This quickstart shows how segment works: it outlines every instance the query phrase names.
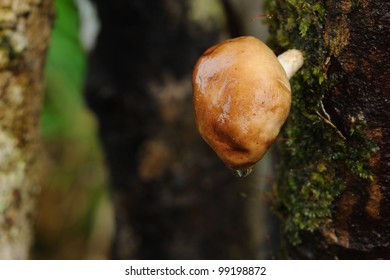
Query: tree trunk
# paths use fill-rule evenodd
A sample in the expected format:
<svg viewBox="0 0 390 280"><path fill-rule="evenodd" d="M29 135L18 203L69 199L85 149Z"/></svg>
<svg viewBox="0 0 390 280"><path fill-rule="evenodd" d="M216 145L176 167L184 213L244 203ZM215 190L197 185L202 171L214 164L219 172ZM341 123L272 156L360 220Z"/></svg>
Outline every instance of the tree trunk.
<svg viewBox="0 0 390 280"><path fill-rule="evenodd" d="M303 50L306 58L304 68L292 81L293 93L293 105L291 114L285 129L284 141L280 148L280 177L275 194L284 225L284 239L286 246L287 257L315 259L322 258L375 259L390 258L390 123L390 63L389 52L390 32L389 1L384 0L372 1L278 1L268 1L268 9L273 18L271 22L272 45Z"/></svg>
<svg viewBox="0 0 390 280"><path fill-rule="evenodd" d="M89 105L98 116L101 136L111 177L111 182L116 215L116 231L112 257L123 259L131 258L160 259L252 258L257 254L259 237L250 233L250 223L247 215L248 205L246 197L251 197L251 178L240 180L233 176L200 137L196 130L193 116L191 78L192 67L202 52L221 38L221 34L226 31L223 25L223 13L217 1L207 1L208 9L202 9L206 14L199 13L204 1L102 1L97 1L102 27L95 51L91 54L86 94ZM252 199L257 203L261 199Z"/></svg>
<svg viewBox="0 0 390 280"><path fill-rule="evenodd" d="M32 229L35 197L39 189L37 174L37 158L40 140L39 133L39 118L43 88L43 66L53 18L52 0L3 0L0 4L0 150L0 259L28 259L32 236Z"/></svg>

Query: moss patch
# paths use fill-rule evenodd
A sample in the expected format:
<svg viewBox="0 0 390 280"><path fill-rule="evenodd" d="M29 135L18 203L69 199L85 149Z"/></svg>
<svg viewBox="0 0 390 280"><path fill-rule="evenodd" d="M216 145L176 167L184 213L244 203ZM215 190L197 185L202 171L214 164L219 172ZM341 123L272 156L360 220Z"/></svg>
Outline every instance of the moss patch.
<svg viewBox="0 0 390 280"><path fill-rule="evenodd" d="M333 124L323 105L322 101L327 92L340 77L327 75L328 56L333 54L326 42L326 16L325 1L305 1L297 0L277 1L267 0L266 5L267 13L273 16L268 21L271 34L269 44L277 54L289 48L296 48L302 50L305 56L304 68L291 80L292 90L292 110L282 133L283 140L279 146L280 153L278 182L275 190L277 207L284 218L284 229L289 242L295 245L301 242L300 236L302 231L313 231L327 228L332 222L332 213L335 201L346 187L347 176L354 176L360 180L372 180L372 175L369 171L368 160L378 148L364 135L365 123L364 118L358 116L351 119L350 126L342 132ZM332 37L332 45L337 44L338 39Z"/></svg>

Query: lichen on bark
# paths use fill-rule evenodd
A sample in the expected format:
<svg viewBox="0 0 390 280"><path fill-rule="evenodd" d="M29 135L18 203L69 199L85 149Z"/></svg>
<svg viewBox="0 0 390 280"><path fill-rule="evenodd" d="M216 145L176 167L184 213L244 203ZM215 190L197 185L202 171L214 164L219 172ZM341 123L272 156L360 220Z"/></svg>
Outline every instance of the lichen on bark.
<svg viewBox="0 0 390 280"><path fill-rule="evenodd" d="M346 189L352 185L365 187L376 181L371 165L379 149L378 143L367 133L369 124L363 111L355 110L351 114L342 116L347 120L341 125L328 101L330 94L347 73L340 71L328 71L331 64L341 55L345 53L345 49L350 43L350 34L348 18L352 10L361 7L366 1L344 1L337 3L332 1L268 0L266 6L271 17L269 21L271 34L269 42L276 52L280 52L284 49L295 48L302 50L305 56L304 68L292 80L292 107L290 116L285 126L279 151L280 161L279 170L280 174L275 192L277 208L282 216L287 243L298 246L307 235L315 235L317 240L325 240L325 243L338 245L346 248L350 245L347 232L339 226L349 220L348 210L343 223L340 209L352 209L347 204L353 204L353 194L346 196ZM373 198L367 207L368 211L375 212L378 207ZM371 197L377 197L379 192L377 187L370 188Z"/></svg>
<svg viewBox="0 0 390 280"><path fill-rule="evenodd" d="M37 175L37 157L39 149L39 114L43 89L42 80L44 59L48 43L53 15L52 0L2 0L0 4L0 259L27 259L32 238L32 219L34 212L34 200L39 187Z"/></svg>

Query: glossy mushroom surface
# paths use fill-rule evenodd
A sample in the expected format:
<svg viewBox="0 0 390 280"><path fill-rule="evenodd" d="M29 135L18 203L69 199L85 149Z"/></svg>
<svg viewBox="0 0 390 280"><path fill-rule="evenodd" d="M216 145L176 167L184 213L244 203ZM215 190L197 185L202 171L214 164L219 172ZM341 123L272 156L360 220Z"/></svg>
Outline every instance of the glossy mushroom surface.
<svg viewBox="0 0 390 280"><path fill-rule="evenodd" d="M193 86L193 97L196 125L203 139L209 144L228 167L235 170L245 170L250 168L263 157L268 148L277 136L289 113L291 102L291 91L289 82L285 72L272 50L259 40L253 37L244 36L222 42L205 51L195 65L192 78Z"/></svg>

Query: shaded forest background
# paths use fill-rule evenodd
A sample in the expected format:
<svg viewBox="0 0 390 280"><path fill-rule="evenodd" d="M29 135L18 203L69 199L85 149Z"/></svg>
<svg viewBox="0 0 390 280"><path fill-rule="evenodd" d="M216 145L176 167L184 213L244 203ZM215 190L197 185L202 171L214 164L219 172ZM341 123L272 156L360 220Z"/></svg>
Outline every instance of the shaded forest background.
<svg viewBox="0 0 390 280"><path fill-rule="evenodd" d="M46 67L44 108L41 121L43 140L46 151L44 158L42 189L38 202L35 242L32 257L40 259L104 259L112 257L111 243L114 236L114 208L112 202L113 194L108 187L112 185L107 168L107 159L104 155L101 143L98 138L99 126L94 113L88 108L84 93L86 86L88 59L92 39L87 36L93 35L95 25L91 25L91 10L85 7L85 1L57 0L56 5L57 16L53 31ZM239 180L233 177L191 127L181 131L180 127L172 128L197 138L197 143L212 160L205 159L206 166L202 171L205 177L205 182L212 182L213 176L222 178L217 191L207 192L207 187L203 193L211 196L205 203L220 199L220 193L226 193L228 201L233 199L233 205L240 208L234 216L235 209L227 210L224 219L226 229L232 224L232 235L226 244L232 243L224 257L257 258L274 258L276 253L272 251L272 241L269 230L263 225L269 214L268 194L265 189L269 190L272 182L272 174L269 156L265 159L254 175L247 179ZM209 26L209 36L200 43L197 52L191 54L188 59L191 65L199 54L206 48L213 43L232 36L252 35L265 40L267 35L267 27L263 25L262 1L219 1L191 0L186 2L199 22ZM146 150L161 151L139 170L127 170L136 174L148 184L158 177L165 176L164 166L158 166L166 155L162 142L149 141L142 149ZM168 119L175 113L175 107L183 105L183 100L171 93L189 87L188 80L183 82L171 81L174 77L165 76L163 82L152 85L154 91L168 92L168 104L165 108ZM202 158L196 158L197 149L191 157L181 157L188 162L181 164L177 162L176 169L194 166L187 161L202 162ZM186 96L185 118L189 123L193 122L190 98ZM169 9L165 13L176 14L174 1L163 1ZM170 250L180 250L185 244L175 244ZM246 227L235 231L234 227L241 227L240 222L243 218ZM150 8L148 13L137 17L156 16ZM187 256L207 257L207 254L195 254ZM224 255L210 253L210 257L220 257ZM249 236L237 236L245 231ZM186 70L186 74L191 72L190 65ZM178 56L177 61L183 60L183 56ZM172 252L171 257L181 255ZM212 166L208 173L207 166Z"/></svg>
<svg viewBox="0 0 390 280"><path fill-rule="evenodd" d="M71 0L55 0L56 16L45 69L45 84L44 105L41 118L41 130L46 153L43 158L42 191L38 199L35 243L33 251L33 258L52 259L95 258L107 258L108 251L113 225L113 220L107 181L107 175L101 149L97 135L97 124L93 115L87 108L84 101L83 93L87 59L87 50L83 45L81 39L81 19L76 1Z"/></svg>

